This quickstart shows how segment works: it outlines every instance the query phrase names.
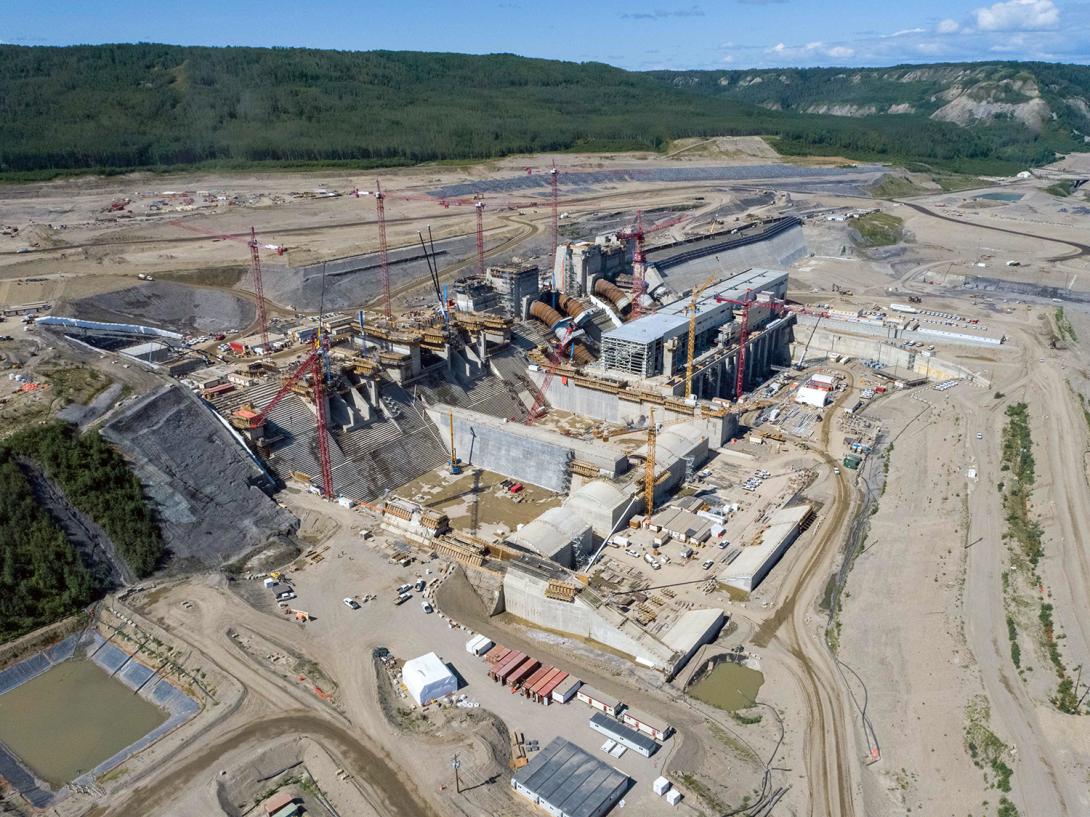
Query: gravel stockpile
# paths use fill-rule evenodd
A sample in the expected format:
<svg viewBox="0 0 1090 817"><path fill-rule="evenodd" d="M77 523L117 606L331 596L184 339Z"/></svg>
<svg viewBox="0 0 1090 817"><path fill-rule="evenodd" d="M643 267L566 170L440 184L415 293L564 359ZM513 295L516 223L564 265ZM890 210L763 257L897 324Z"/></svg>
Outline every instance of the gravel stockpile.
<svg viewBox="0 0 1090 817"><path fill-rule="evenodd" d="M378 253L367 253L298 267L275 264L263 264L263 288L268 299L301 312L316 313L324 306L326 311L339 311L355 309L380 295L382 283ZM428 278L428 270L422 248L418 244L391 250L388 255L392 289ZM475 237L469 236L434 242L439 270L476 257ZM500 237L486 235L486 249L500 242ZM240 286L248 289L252 285L246 277ZM325 277L323 298L323 272Z"/></svg>
<svg viewBox="0 0 1090 817"><path fill-rule="evenodd" d="M151 281L124 289L93 296L72 302L71 309L75 317L88 320L145 324L189 334L202 334L246 327L253 321L255 314L254 305L244 299L225 291L192 287L168 281Z"/></svg>
<svg viewBox="0 0 1090 817"><path fill-rule="evenodd" d="M243 446L199 399L179 386L165 386L141 398L103 427L102 435L119 446L134 463L135 472L155 504L164 538L171 555L171 565L185 569L216 567L234 559L278 536L290 534L298 524L296 518L281 508L258 487L268 480Z"/></svg>

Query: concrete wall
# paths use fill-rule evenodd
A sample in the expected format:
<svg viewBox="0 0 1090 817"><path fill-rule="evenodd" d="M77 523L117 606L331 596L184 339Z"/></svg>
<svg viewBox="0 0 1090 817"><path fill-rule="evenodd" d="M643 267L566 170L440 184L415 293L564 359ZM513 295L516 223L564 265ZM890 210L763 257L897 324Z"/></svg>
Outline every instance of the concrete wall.
<svg viewBox="0 0 1090 817"><path fill-rule="evenodd" d="M505 611L526 621L552 630L591 640L630 656L639 663L670 672L674 669L675 657L670 649L642 631L632 622L606 606L596 607L584 599L585 593L578 593L573 603L545 598L546 581L512 566L508 570L504 580Z"/></svg>
<svg viewBox="0 0 1090 817"><path fill-rule="evenodd" d="M638 403L618 399L617 395L580 386L571 379L565 384L560 377L553 377L545 394L551 407L616 424L631 423L641 425L650 415L650 409L654 408L657 422L668 423L685 419L691 416L651 403ZM728 415L724 417L693 418L695 422L703 422L711 446L717 447L737 433L738 424L736 416ZM529 375L537 387L541 387L545 377L545 371L529 371Z"/></svg>
<svg viewBox="0 0 1090 817"><path fill-rule="evenodd" d="M674 267L667 268L664 272L667 284L673 291L680 292L699 284L712 274L735 273L751 268L788 269L791 264L805 256L808 252L803 229L800 225L787 230L766 240L696 259Z"/></svg>
<svg viewBox="0 0 1090 817"><path fill-rule="evenodd" d="M455 445L458 457L465 463L560 493L566 492L570 484L570 462L573 458L571 450L560 445L550 445L514 432L495 428L455 414L454 423ZM440 433L444 443L449 448L449 420L446 413L429 408L428 415Z"/></svg>
<svg viewBox="0 0 1090 817"><path fill-rule="evenodd" d="M555 432L510 422L469 410L439 404L427 409L428 416L435 425L440 437L449 450L449 415L453 413L455 445L458 457L465 463L560 493L566 493L570 486L570 463L574 459L596 466L609 476L615 476L627 469L627 459L621 450L613 446L573 440Z"/></svg>

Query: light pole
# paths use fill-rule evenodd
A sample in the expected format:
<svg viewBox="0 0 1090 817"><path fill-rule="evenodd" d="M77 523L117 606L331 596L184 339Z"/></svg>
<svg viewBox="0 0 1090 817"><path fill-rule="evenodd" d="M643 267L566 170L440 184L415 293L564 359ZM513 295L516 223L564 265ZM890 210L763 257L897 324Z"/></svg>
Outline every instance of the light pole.
<svg viewBox="0 0 1090 817"><path fill-rule="evenodd" d="M456 788L456 793L460 795L460 779L459 775L460 761L457 754L455 754L451 764L454 771Z"/></svg>

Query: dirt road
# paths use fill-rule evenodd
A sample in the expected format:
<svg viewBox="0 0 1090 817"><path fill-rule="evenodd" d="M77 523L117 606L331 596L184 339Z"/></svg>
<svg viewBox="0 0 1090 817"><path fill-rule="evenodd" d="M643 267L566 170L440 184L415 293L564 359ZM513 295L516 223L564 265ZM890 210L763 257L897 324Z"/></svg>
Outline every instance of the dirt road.
<svg viewBox="0 0 1090 817"><path fill-rule="evenodd" d="M847 529L854 498L844 475L833 475L835 460L826 453L835 413L851 392L850 386L825 413L820 445L813 449L822 456L835 487L834 499L826 508L807 557L797 562L783 581L776 603L778 611L761 625L753 639L755 646L768 648L764 659L777 661L793 677L805 700L805 712L808 716L806 763L812 813L837 817L847 817L859 813L854 769L860 765L851 726L852 719L838 671L825 639L823 625L812 616L833 569Z"/></svg>
<svg viewBox="0 0 1090 817"><path fill-rule="evenodd" d="M369 749L349 730L332 724L306 711L300 710L265 718L232 731L218 740L203 743L197 754L148 786L138 788L120 805L112 806L104 813L117 817L143 817L176 800L183 790L213 778L218 762L229 752L250 745L258 745L282 736L310 737L337 755L340 762L353 769L357 777L375 783L369 790L377 797L368 799L379 813L399 817L431 817L437 813L423 803L407 781L411 778Z"/></svg>

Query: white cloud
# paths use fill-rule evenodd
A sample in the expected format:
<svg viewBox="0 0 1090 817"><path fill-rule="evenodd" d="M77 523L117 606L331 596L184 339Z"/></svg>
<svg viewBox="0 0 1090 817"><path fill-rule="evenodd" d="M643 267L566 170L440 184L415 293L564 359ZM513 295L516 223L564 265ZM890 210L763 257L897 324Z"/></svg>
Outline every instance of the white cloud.
<svg viewBox="0 0 1090 817"><path fill-rule="evenodd" d="M845 45L829 45L822 41L812 41L800 46L789 46L782 42L778 43L767 50L767 53L790 60L803 61L810 61L821 58L836 59L847 59L855 56L857 50Z"/></svg>
<svg viewBox="0 0 1090 817"><path fill-rule="evenodd" d="M898 38L918 34L925 33L926 29L918 27L914 28L904 29L889 33L891 34L880 35L880 39L887 39Z"/></svg>
<svg viewBox="0 0 1090 817"><path fill-rule="evenodd" d="M961 27L957 21L948 18L939 22L935 30L940 34L953 34L958 32Z"/></svg>
<svg viewBox="0 0 1090 817"><path fill-rule="evenodd" d="M731 55L726 55L722 57L722 63L729 65L734 62L734 57Z"/></svg>
<svg viewBox="0 0 1090 817"><path fill-rule="evenodd" d="M1060 13L1052 0L1008 0L974 10L977 27L983 31L1026 31L1055 29L1059 23Z"/></svg>

